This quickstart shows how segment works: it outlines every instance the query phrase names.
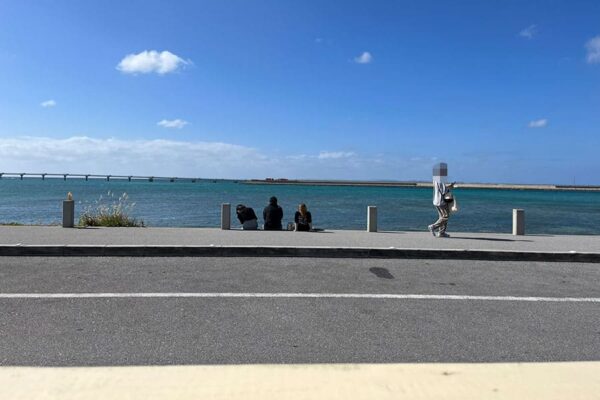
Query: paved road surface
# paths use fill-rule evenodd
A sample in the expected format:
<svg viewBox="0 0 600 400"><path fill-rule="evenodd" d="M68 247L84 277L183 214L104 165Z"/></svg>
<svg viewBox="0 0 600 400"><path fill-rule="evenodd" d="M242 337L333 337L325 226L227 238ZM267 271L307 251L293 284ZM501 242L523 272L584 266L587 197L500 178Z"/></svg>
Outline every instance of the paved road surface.
<svg viewBox="0 0 600 400"><path fill-rule="evenodd" d="M278 363L563 361L600 360L600 301L600 273L598 264L523 263L467 261L389 260L182 258L0 258L0 365L112 365ZM368 297L339 298L325 297L293 297L299 294L354 294ZM369 294L421 295L420 299L375 298ZM70 294L94 294L98 297L45 298L43 294ZM226 297L178 297L181 293L212 294ZM490 296L487 301L474 297L458 300L455 295ZM288 297L250 297L258 294L283 294ZM569 302L549 302L547 298L574 298ZM42 294L40 298L26 298L17 294ZM115 293L134 297L114 298ZM243 298L230 295L244 293ZM152 297L139 297L142 292Z"/></svg>

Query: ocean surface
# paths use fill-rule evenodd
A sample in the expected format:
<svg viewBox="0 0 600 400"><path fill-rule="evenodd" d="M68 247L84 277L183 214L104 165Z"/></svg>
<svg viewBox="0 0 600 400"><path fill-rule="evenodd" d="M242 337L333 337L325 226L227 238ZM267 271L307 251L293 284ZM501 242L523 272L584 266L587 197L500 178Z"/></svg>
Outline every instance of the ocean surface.
<svg viewBox="0 0 600 400"><path fill-rule="evenodd" d="M432 203L432 190L428 188L351 187L295 185L259 185L216 181L192 183L178 182L113 181L72 179L65 181L57 179L20 179L4 178L0 180L0 223L45 224L57 224L61 222L62 202L68 192L72 192L75 200L77 216L87 207L96 207L100 198L105 205L127 192L129 203L135 203L129 215L145 222L146 226L163 227L216 227L220 225L220 203L231 203L233 208L240 203L253 207L261 221L262 211L270 196L277 196L284 211L284 223L291 221L299 203L305 202L312 214L315 227L327 229L366 229L366 207L375 204L378 208L378 224L380 230L409 230L422 231L438 217ZM448 231L511 233L512 208L525 209L526 232L533 234L598 234L600 222L600 192L473 189L456 188L454 192L460 208L459 212L451 217ZM233 214L233 223L238 224Z"/></svg>

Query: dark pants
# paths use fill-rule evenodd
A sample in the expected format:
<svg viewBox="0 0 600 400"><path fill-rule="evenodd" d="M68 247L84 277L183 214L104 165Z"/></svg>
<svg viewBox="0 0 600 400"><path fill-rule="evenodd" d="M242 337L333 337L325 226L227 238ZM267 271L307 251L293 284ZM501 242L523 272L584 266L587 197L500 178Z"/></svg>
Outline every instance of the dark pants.
<svg viewBox="0 0 600 400"><path fill-rule="evenodd" d="M263 228L265 229L263 230L282 230L282 226L280 225L269 225L265 224Z"/></svg>

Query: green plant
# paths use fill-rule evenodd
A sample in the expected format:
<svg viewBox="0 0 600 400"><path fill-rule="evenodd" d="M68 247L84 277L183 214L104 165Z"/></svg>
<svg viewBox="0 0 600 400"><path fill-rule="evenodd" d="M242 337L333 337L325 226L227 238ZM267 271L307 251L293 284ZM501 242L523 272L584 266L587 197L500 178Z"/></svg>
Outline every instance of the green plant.
<svg viewBox="0 0 600 400"><path fill-rule="evenodd" d="M79 218L79 226L86 226L122 227L143 227L145 223L129 216L136 203L129 203L128 197L126 193L115 199L114 194L109 191L106 198L102 196L96 201L94 205L85 207L83 212Z"/></svg>

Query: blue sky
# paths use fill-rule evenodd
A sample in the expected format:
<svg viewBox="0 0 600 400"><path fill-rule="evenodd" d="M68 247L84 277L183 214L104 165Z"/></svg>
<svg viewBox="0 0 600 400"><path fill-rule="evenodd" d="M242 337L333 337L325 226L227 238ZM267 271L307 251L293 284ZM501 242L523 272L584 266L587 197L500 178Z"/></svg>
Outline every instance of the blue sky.
<svg viewBox="0 0 600 400"><path fill-rule="evenodd" d="M0 1L0 171L28 171L163 175L239 178L257 177L428 180L434 162L447 161L453 180L488 182L600 184L600 5L598 1L194 1Z"/></svg>

